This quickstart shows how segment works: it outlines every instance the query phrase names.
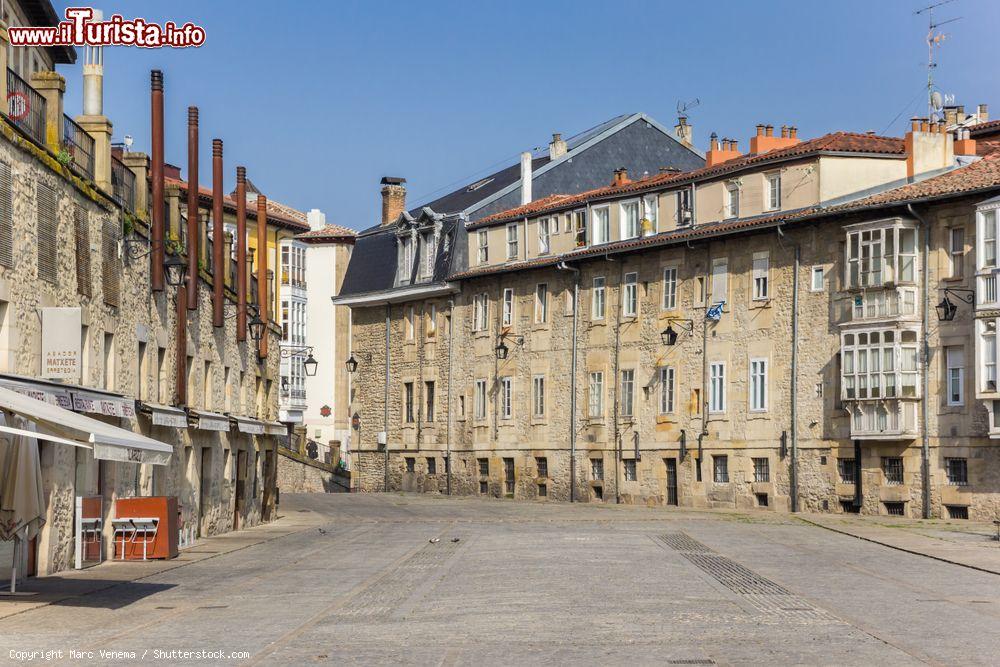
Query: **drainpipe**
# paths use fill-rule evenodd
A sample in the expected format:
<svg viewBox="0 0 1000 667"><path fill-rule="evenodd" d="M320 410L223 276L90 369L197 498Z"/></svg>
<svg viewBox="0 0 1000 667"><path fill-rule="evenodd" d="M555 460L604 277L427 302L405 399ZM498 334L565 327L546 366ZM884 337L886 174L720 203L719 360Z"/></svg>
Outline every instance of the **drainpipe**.
<svg viewBox="0 0 1000 667"><path fill-rule="evenodd" d="M199 188L198 161L199 111L197 107L191 105L188 109L188 175L187 212L187 246L186 250L188 259L186 293L187 309L192 310L198 310L198 264L200 235L199 230Z"/></svg>
<svg viewBox="0 0 1000 667"><path fill-rule="evenodd" d="M621 504L620 483L620 471L622 458L621 445L621 436L619 424L619 404L620 398L619 385L620 363L620 335L622 300L622 287L624 279L624 263L620 263L620 271L618 287L618 298L616 306L616 313L614 369L613 377L611 379L615 397L613 406L615 461L615 483L616 504Z"/></svg>
<svg viewBox="0 0 1000 667"><path fill-rule="evenodd" d="M225 277L224 264L225 260L224 247L223 168L223 143L221 139L213 139L213 211L212 215L213 223L213 326L217 328L224 326L224 287Z"/></svg>
<svg viewBox="0 0 1000 667"><path fill-rule="evenodd" d="M151 70L151 123L152 127L151 148L151 215L152 221L150 263L151 286L153 291L164 291L164 158L163 75L161 70Z"/></svg>
<svg viewBox="0 0 1000 667"><path fill-rule="evenodd" d="M695 464L698 468L695 479L703 464L703 439L708 433L707 427L709 407L709 363L707 353L707 339L708 323L707 310L709 306L709 297L711 289L711 241L706 243L706 277L705 281L703 299L706 312L703 319L702 372L702 386L701 407L702 411L701 428L698 438L698 453Z"/></svg>
<svg viewBox="0 0 1000 667"><path fill-rule="evenodd" d="M576 502L576 433L577 407L576 403L577 395L577 376L578 326L580 272L577 268L568 266L564 261L558 263L557 268L561 270L572 271L574 275L574 285L573 308L571 368L570 421L570 502Z"/></svg>
<svg viewBox="0 0 1000 667"><path fill-rule="evenodd" d="M388 440L389 418L389 396L390 366L390 348L391 304L387 302L385 314L385 367L384 390L383 431L385 437L384 450L384 473L383 492L388 492L389 470L389 447Z"/></svg>
<svg viewBox="0 0 1000 667"><path fill-rule="evenodd" d="M791 512L799 512L798 487L798 473L797 466L798 462L797 439L797 381L798 359L797 351L798 341L798 311L799 291L800 247L797 243L794 248L792 311L792 336L791 359L790 396L790 478Z"/></svg>
<svg viewBox="0 0 1000 667"><path fill-rule="evenodd" d="M922 503L922 518L927 519L931 518L930 505L931 500L930 479L930 473L929 418L929 362L930 352L928 327L929 299L929 273L927 269L930 250L930 227L926 219L918 213L912 204L907 204L907 208L911 215L917 219L923 232L923 255L921 259L922 286L923 290L922 305L922 342L923 351L921 368L922 378L922 387L921 410L922 414L921 435L922 442L921 453Z"/></svg>
<svg viewBox="0 0 1000 667"><path fill-rule="evenodd" d="M454 307L454 299L449 299L448 303L449 309L449 354L447 384L448 407L447 411L446 434L446 494L451 496L452 490L452 470L451 457L452 419L453 402L452 395L453 342L454 338L453 313Z"/></svg>
<svg viewBox="0 0 1000 667"><path fill-rule="evenodd" d="M236 236L237 272L236 279L237 309L237 339L240 343L246 340L247 332L247 302L246 257L247 253L246 224L246 168L239 165L236 170L237 228Z"/></svg>

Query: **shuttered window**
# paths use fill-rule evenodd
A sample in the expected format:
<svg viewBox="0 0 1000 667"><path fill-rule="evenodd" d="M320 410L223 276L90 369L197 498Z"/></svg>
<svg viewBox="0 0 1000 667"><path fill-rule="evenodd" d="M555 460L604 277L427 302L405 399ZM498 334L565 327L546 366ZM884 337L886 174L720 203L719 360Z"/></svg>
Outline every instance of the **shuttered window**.
<svg viewBox="0 0 1000 667"><path fill-rule="evenodd" d="M42 183L37 183L37 272L38 278L54 283L58 282L58 253L57 238L58 232L56 195L52 188Z"/></svg>
<svg viewBox="0 0 1000 667"><path fill-rule="evenodd" d="M120 305L120 280L121 270L117 247L120 231L120 223L115 219L108 219L103 223L102 244L102 279L104 302L109 305L116 307Z"/></svg>
<svg viewBox="0 0 1000 667"><path fill-rule="evenodd" d="M12 191L12 176L10 164L0 162L0 264L13 268Z"/></svg>
<svg viewBox="0 0 1000 667"><path fill-rule="evenodd" d="M86 210L80 206L76 206L74 210L75 243L76 249L76 273L78 292L86 296L92 296L90 250L89 225L89 217Z"/></svg>

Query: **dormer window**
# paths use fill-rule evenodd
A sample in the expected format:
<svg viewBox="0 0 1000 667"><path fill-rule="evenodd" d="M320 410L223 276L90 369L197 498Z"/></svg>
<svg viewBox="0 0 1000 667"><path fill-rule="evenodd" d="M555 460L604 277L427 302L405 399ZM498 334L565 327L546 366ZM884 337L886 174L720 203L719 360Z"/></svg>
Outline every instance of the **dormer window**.
<svg viewBox="0 0 1000 667"><path fill-rule="evenodd" d="M740 190L739 185L735 182L731 182L726 185L725 214L725 218L735 218L739 217L740 198Z"/></svg>
<svg viewBox="0 0 1000 667"><path fill-rule="evenodd" d="M400 283L407 283L411 280L413 267L413 245L412 238L408 235L400 238L399 280Z"/></svg>
<svg viewBox="0 0 1000 667"><path fill-rule="evenodd" d="M423 276L428 279L432 278L434 274L434 269L436 260L437 246L436 238L434 233L428 233L423 236L424 255L423 258Z"/></svg>

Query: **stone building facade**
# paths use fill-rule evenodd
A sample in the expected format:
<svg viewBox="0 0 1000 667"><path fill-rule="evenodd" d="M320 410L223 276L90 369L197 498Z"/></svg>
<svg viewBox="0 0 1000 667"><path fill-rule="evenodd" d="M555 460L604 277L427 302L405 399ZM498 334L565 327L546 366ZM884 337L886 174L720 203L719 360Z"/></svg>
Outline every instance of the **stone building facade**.
<svg viewBox="0 0 1000 667"><path fill-rule="evenodd" d="M999 462L988 390L995 391L995 338L976 333L996 312L973 282L993 269L977 260L977 226L1000 187L1000 168L991 147L953 139L940 127L917 123L904 139L837 133L802 143L791 128L778 137L761 125L746 156L730 140L713 141L704 169L631 180L619 172L612 187L582 195L552 197L468 224L470 269L448 277L456 292L438 300L353 309L353 349L358 363L353 399L362 416L357 476L361 490L398 489L525 498L863 513L986 519L1000 512ZM961 304L941 322L935 307L969 296L978 293L979 307ZM387 397L388 428L381 427Z"/></svg>

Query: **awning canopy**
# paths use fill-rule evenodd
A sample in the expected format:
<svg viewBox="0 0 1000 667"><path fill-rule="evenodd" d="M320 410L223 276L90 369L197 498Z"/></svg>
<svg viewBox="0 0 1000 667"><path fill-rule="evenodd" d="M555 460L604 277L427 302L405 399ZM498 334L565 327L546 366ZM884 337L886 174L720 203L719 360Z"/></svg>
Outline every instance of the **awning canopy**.
<svg viewBox="0 0 1000 667"><path fill-rule="evenodd" d="M187 414L183 409L170 406L147 402L142 402L142 411L150 413L152 424L156 426L163 426L179 428L187 428L188 424L187 419Z"/></svg>
<svg viewBox="0 0 1000 667"><path fill-rule="evenodd" d="M238 416L233 416L233 420L236 424L238 429L241 433L260 435L265 433L265 423L259 420L251 418Z"/></svg>
<svg viewBox="0 0 1000 667"><path fill-rule="evenodd" d="M189 412L197 418L196 426L198 429L221 432L228 432L230 428L229 416L217 413L192 409Z"/></svg>
<svg viewBox="0 0 1000 667"><path fill-rule="evenodd" d="M0 386L0 407L25 417L38 423L39 432L33 435L39 439L92 448L96 459L160 465L167 465L173 452L173 446L65 409L57 405L33 398ZM15 433L16 429L0 425L0 430Z"/></svg>
<svg viewBox="0 0 1000 667"><path fill-rule="evenodd" d="M273 421L264 421L264 432L268 435L281 435L279 436L287 435L288 431L287 426L281 422Z"/></svg>

